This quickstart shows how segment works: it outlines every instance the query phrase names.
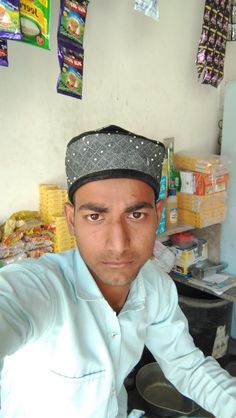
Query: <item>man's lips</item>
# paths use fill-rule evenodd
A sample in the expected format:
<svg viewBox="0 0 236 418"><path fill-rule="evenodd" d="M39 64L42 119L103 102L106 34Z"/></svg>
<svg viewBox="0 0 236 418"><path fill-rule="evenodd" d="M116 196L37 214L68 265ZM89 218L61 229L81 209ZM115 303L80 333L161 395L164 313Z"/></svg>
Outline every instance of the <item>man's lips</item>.
<svg viewBox="0 0 236 418"><path fill-rule="evenodd" d="M115 261L103 261L103 263L104 265L109 267L112 268L121 268L126 267L132 264L133 262L133 260L121 260L117 261L113 260Z"/></svg>

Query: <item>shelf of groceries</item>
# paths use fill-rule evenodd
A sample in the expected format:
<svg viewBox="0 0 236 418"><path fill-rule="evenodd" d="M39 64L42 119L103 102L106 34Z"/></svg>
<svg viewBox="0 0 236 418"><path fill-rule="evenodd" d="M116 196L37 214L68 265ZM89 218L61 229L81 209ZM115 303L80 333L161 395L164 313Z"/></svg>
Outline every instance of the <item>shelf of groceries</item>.
<svg viewBox="0 0 236 418"><path fill-rule="evenodd" d="M174 152L174 137L163 140L166 150L166 157L163 167L160 189L160 198L165 200L165 204L157 234L157 239L154 250L154 256L163 269L169 273L177 283L183 284L232 301L236 301L236 278L230 276L225 273L226 265L220 261L220 224L225 220L227 207L227 188L229 177L230 161L224 155L204 154L193 152ZM218 232L215 236L215 226Z"/></svg>

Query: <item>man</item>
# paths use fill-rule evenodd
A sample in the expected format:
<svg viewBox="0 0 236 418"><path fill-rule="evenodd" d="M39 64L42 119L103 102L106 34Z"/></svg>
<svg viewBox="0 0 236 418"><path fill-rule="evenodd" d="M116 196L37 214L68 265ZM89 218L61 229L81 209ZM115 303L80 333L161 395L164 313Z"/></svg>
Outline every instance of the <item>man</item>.
<svg viewBox="0 0 236 418"><path fill-rule="evenodd" d="M29 260L7 266L0 271L0 356L2 360L2 411L0 416L6 418L123 418L127 417L127 395L123 384L125 379L139 360L145 344L153 354L167 377L182 393L191 398L218 418L236 418L236 380L228 375L213 358L204 358L203 354L194 344L188 332L186 320L179 307L176 289L172 280L158 268L157 263L151 259L157 226L162 212L163 202L157 201L164 153L164 148L162 144L112 126L98 131L88 132L73 139L67 146L66 165L69 196L71 203L66 204L65 210L70 230L76 237L78 250L42 256L39 260ZM132 411L129 417L142 417L141 411Z"/></svg>

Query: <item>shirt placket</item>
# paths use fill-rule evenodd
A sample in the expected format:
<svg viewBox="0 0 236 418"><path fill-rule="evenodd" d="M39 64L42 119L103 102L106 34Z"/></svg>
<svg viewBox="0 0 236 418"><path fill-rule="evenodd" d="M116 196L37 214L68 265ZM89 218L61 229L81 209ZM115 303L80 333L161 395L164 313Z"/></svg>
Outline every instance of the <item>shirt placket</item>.
<svg viewBox="0 0 236 418"><path fill-rule="evenodd" d="M110 308L112 313L109 318L109 325L107 337L108 339L109 349L112 360L114 371L114 373L111 388L110 404L109 411L113 411L109 414L109 418L115 416L114 411L118 412L117 393L117 382L116 377L120 371L118 370L120 357L121 339L121 333L119 321L117 316L115 312Z"/></svg>

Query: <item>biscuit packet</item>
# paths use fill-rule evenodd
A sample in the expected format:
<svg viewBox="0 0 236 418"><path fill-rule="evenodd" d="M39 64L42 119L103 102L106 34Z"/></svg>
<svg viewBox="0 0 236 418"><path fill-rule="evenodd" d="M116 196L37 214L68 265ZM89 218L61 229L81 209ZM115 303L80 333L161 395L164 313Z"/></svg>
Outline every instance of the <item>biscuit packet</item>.
<svg viewBox="0 0 236 418"><path fill-rule="evenodd" d="M83 44L84 31L85 27L86 16L87 14L88 0L60 0L60 10L58 30L58 34L61 36L71 40L77 43Z"/></svg>
<svg viewBox="0 0 236 418"><path fill-rule="evenodd" d="M0 39L0 66L8 66L8 55L7 40L3 39Z"/></svg>
<svg viewBox="0 0 236 418"><path fill-rule="evenodd" d="M13 39L17 40L22 39L22 37L20 25L19 2L19 0L5 1L7 0L0 0L0 37L6 39Z"/></svg>
<svg viewBox="0 0 236 418"><path fill-rule="evenodd" d="M50 0L20 0L20 17L21 29L23 37L23 41L32 45L40 47L46 49L50 49Z"/></svg>
<svg viewBox="0 0 236 418"><path fill-rule="evenodd" d="M61 71L59 77L57 85L57 92L63 94L71 96L80 99L82 98L82 86L83 70L83 66L84 52L82 46L76 45L72 42L68 40L64 39L58 38L58 53L59 63Z"/></svg>

